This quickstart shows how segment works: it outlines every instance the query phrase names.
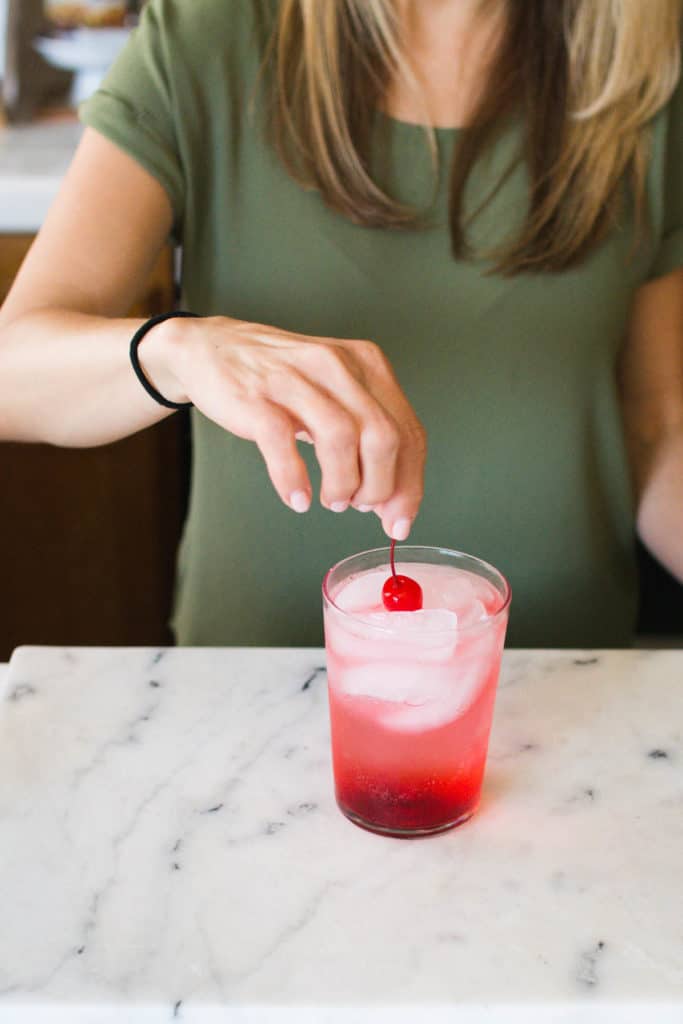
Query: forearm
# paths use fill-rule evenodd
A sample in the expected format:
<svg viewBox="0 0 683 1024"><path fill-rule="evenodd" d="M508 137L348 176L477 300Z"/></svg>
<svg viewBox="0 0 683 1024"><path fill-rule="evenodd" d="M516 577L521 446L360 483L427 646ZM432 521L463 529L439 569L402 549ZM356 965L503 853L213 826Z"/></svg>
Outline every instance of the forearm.
<svg viewBox="0 0 683 1024"><path fill-rule="evenodd" d="M106 444L134 433L168 416L170 411L155 403L136 379L129 360L129 342L141 320L111 319L62 310L42 310L28 313L0 327L0 440L44 442L71 447L86 447ZM139 347L142 366L152 380L156 371L158 340L154 336L164 325L160 325L147 335Z"/></svg>
<svg viewBox="0 0 683 1024"><path fill-rule="evenodd" d="M683 583L683 425L678 430L672 431L658 443L650 461L646 477L642 481L641 492L637 516L637 527L640 538L663 566Z"/></svg>

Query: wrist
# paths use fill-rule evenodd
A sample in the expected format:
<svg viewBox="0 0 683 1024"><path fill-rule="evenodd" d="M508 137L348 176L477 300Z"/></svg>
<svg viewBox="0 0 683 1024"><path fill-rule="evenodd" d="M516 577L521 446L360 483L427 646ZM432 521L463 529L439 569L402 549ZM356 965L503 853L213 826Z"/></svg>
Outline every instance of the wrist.
<svg viewBox="0 0 683 1024"><path fill-rule="evenodd" d="M189 399L182 382L180 374L180 355L190 320L174 317L157 324L149 330L140 343L138 349L138 360L145 377L154 388L169 401L177 403L187 403Z"/></svg>

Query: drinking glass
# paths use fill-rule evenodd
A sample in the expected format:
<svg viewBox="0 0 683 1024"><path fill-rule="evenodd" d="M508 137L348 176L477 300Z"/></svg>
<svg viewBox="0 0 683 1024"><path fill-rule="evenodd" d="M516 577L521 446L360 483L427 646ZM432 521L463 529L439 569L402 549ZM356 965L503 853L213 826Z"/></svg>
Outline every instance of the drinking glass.
<svg viewBox="0 0 683 1024"><path fill-rule="evenodd" d="M391 572L388 547L356 554L331 567L322 584L333 767L337 802L342 812L354 823L371 831L398 837L412 837L444 831L464 822L474 813L480 797L511 594L507 579L494 567L471 555L436 547L401 546L396 571L416 579L424 590L423 611L386 611L381 602L382 585Z"/></svg>

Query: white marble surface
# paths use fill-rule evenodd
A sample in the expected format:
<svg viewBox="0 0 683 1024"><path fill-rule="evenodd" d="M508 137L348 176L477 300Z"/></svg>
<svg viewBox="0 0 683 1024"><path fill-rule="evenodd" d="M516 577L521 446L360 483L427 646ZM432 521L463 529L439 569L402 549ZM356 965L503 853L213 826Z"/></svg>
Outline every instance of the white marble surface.
<svg viewBox="0 0 683 1024"><path fill-rule="evenodd" d="M0 129L0 233L34 233L39 229L56 194L76 148L82 132L82 126L74 121L55 121Z"/></svg>
<svg viewBox="0 0 683 1024"><path fill-rule="evenodd" d="M13 657L0 712L0 1023L49 1024L268 1022L526 1022L681 1024L683 1015L683 651L507 652L499 693L484 800L476 817L462 828L434 839L405 841L376 837L352 826L336 809L332 792L323 654L314 650L120 650L22 648Z"/></svg>

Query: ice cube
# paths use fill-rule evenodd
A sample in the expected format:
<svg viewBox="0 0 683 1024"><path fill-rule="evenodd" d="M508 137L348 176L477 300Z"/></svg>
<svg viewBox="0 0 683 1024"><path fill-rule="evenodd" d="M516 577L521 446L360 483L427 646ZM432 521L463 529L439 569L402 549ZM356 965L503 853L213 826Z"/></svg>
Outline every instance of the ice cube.
<svg viewBox="0 0 683 1024"><path fill-rule="evenodd" d="M442 695L448 684L448 678L443 670L426 669L418 664L397 664L391 660L386 662L359 666L341 672L338 679L339 688L347 695L365 697L393 704L419 706Z"/></svg>
<svg viewBox="0 0 683 1024"><path fill-rule="evenodd" d="M479 693L486 675L484 667L478 659L469 659L463 664L456 667L441 667L385 662L343 669L337 679L338 688L347 696L368 698L378 703L372 715L377 717L385 728L402 732L420 732L441 727L463 714Z"/></svg>
<svg viewBox="0 0 683 1024"><path fill-rule="evenodd" d="M456 613L444 608L424 609L413 611L390 611L370 612L361 616L363 621L393 632L400 638L407 637L412 641L424 639L428 643L431 634L442 632L452 632L456 630L458 625L458 617Z"/></svg>
<svg viewBox="0 0 683 1024"><path fill-rule="evenodd" d="M396 656L397 651L414 656L425 662L448 661L456 651L458 615L446 609L425 609L408 612L390 612L386 611L369 613L359 616L360 622L376 627L372 643L381 644L382 636L380 630L388 632L392 648L388 657Z"/></svg>
<svg viewBox="0 0 683 1024"><path fill-rule="evenodd" d="M339 613L326 611L325 616L325 624L326 644L329 652L348 662L373 662L390 660L395 653L395 644L392 635L385 635L361 620L341 620Z"/></svg>
<svg viewBox="0 0 683 1024"><path fill-rule="evenodd" d="M464 628L486 620L488 618L488 614L484 605L479 599L473 599L464 610L461 610L459 618L459 624L461 628Z"/></svg>
<svg viewBox="0 0 683 1024"><path fill-rule="evenodd" d="M432 609L409 612L394 612L363 609L348 616L341 615L333 609L327 609L326 614L326 634L328 647L343 658L360 662L367 661L389 660L396 655L397 648L413 650L422 661L443 661L449 659L456 649L458 617L448 609Z"/></svg>
<svg viewBox="0 0 683 1024"><path fill-rule="evenodd" d="M474 574L470 574L472 585L478 597L485 606L498 607L502 600L500 592L496 586L489 580L481 576Z"/></svg>
<svg viewBox="0 0 683 1024"><path fill-rule="evenodd" d="M438 572L430 579L426 589L426 596L429 607L445 607L453 610L459 615L465 612L468 606L477 598L467 574L454 572L448 573Z"/></svg>
<svg viewBox="0 0 683 1024"><path fill-rule="evenodd" d="M398 706L392 714L384 719L385 726L400 732L420 732L441 727L447 724L464 713L478 695L485 678L485 668L479 660L469 659L463 663L449 669L446 677L438 688L430 687L430 696L420 705L406 702Z"/></svg>
<svg viewBox="0 0 683 1024"><path fill-rule="evenodd" d="M348 612L370 611L382 607L382 588L387 576L387 569L364 572L351 578L333 595L335 604L341 609Z"/></svg>
<svg viewBox="0 0 683 1024"><path fill-rule="evenodd" d="M473 599L479 601L484 607L487 616L496 611L500 607L502 600L500 593L496 587L487 579L474 573L463 571L462 575L466 579L471 591Z"/></svg>
<svg viewBox="0 0 683 1024"><path fill-rule="evenodd" d="M430 568L429 574L425 579L423 587L425 608L449 608L457 613L460 626L464 627L489 616L490 612L500 605L500 597L491 583L483 578L464 570L455 570L437 566Z"/></svg>

